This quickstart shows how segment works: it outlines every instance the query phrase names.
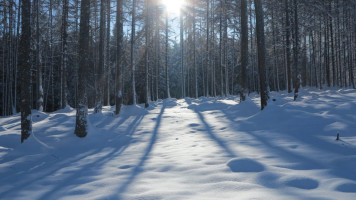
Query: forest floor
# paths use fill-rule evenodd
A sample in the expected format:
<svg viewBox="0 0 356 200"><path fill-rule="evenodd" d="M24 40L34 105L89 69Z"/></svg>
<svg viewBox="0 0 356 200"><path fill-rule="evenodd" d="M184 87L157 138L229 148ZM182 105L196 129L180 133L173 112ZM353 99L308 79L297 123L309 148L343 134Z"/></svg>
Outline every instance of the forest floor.
<svg viewBox="0 0 356 200"><path fill-rule="evenodd" d="M131 106L124 106L119 116L113 115L114 107L105 107L102 113L98 114L89 111L89 132L86 138L78 138L74 135L75 109L69 108L52 113L33 111L33 134L24 143L20 145L20 114L0 118L0 199L146 199L172 199L271 199L275 200L312 199L356 199L356 90L346 89L336 89L320 90L303 88L297 101L293 102L293 95L285 92L271 93L271 99L264 111L260 111L258 94L251 94L245 102L239 103L239 98L235 96L225 98L169 99L151 103L149 109L144 109L143 105ZM341 140L336 141L336 133L340 133Z"/></svg>

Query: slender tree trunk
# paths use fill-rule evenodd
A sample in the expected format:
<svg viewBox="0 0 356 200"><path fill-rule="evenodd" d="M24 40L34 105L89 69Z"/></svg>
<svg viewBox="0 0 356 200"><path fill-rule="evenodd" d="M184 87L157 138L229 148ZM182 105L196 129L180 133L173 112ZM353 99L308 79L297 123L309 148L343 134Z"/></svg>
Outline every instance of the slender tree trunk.
<svg viewBox="0 0 356 200"><path fill-rule="evenodd" d="M90 0L81 0L80 24L79 47L79 55L80 59L78 73L79 77L78 78L78 88L79 92L78 97L78 106L76 116L76 121L75 134L79 137L85 137L87 134L87 128L88 118L87 120L88 110L87 87L86 88L87 82L87 77L89 65L90 65L89 60L89 30L90 8Z"/></svg>
<svg viewBox="0 0 356 200"><path fill-rule="evenodd" d="M50 79L51 97L51 111L54 111L55 109L55 97L54 99L55 93L55 86L54 81L55 83L54 76L54 62L53 64L54 58L54 46L53 27L53 0L50 0L50 6L49 10L50 14L50 22L49 26L50 34Z"/></svg>
<svg viewBox="0 0 356 200"><path fill-rule="evenodd" d="M67 74L66 75L67 69L67 64L68 60L67 56L67 41L68 35L67 31L68 21L68 0L63 0L63 9L61 33L62 39L62 46L61 65L61 91L60 108L62 109L66 107L67 101L67 82L66 78Z"/></svg>
<svg viewBox="0 0 356 200"><path fill-rule="evenodd" d="M195 0L191 0L193 1L192 10L193 8L193 50L192 48L193 54L193 59L194 77L195 95L194 94L195 98L198 98L198 80L197 73L198 73L196 61L196 15Z"/></svg>
<svg viewBox="0 0 356 200"><path fill-rule="evenodd" d="M6 48L6 44L2 45L2 50L3 54L2 61L2 85L1 83L2 90L1 97L2 95L1 104L2 116L5 116L7 114L6 111L5 98L6 100L5 90L6 86L5 75L6 74L5 70L6 62L6 58L7 56L5 54ZM2 14L5 18L3 21L3 26L5 27L6 25L6 9L4 9ZM3 37L5 41L6 29L7 28L4 28L2 30Z"/></svg>
<svg viewBox="0 0 356 200"><path fill-rule="evenodd" d="M224 60L223 49L223 36L224 38L223 29L223 11L224 13L223 2L225 0L220 0L220 4L219 21L219 34L220 40L219 44L220 62L220 92L221 96L224 96L224 91L223 84L224 86L223 75Z"/></svg>
<svg viewBox="0 0 356 200"><path fill-rule="evenodd" d="M16 48L15 65L15 73L14 90L14 108L15 114L17 111L17 95L18 87L17 89L18 79L18 57L19 53L18 51L19 47L20 29L21 9L21 1L19 1L17 15L17 19L16 36Z"/></svg>
<svg viewBox="0 0 356 200"><path fill-rule="evenodd" d="M166 98L171 98L170 94L169 77L169 49L168 51L169 32L168 15L168 11L166 11L166 17L165 15L166 25L166 33L165 50L165 56L166 72Z"/></svg>
<svg viewBox="0 0 356 200"><path fill-rule="evenodd" d="M149 8L150 4L149 0L146 0L146 6L145 4L146 9L145 16L145 29L146 27L145 34L145 43L146 48L145 55L145 107L147 108L149 105L149 66L149 41L150 43L149 35L150 29L149 12Z"/></svg>
<svg viewBox="0 0 356 200"><path fill-rule="evenodd" d="M131 77L132 81L132 99L133 105L136 105L136 99L137 99L136 94L136 90L135 71L135 56L135 42L136 38L135 37L136 33L135 28L136 30L136 0L133 0L132 7L132 22L131 29L132 27L131 34L131 52L130 63L132 71Z"/></svg>
<svg viewBox="0 0 356 200"><path fill-rule="evenodd" d="M223 41L224 51L224 58L223 56L224 61L225 77L225 95L228 96L229 94L229 76L228 57L227 59L228 55L227 53L228 47L227 43L228 41L228 33L227 35L228 29L228 24L227 26L228 17L226 5L226 0L224 0L224 5L223 3L224 11L224 37Z"/></svg>
<svg viewBox="0 0 356 200"><path fill-rule="evenodd" d="M104 72L105 52L105 21L106 15L105 11L106 7L106 1L108 0L101 0L100 9L100 15L99 42L99 61L97 70L96 75L96 83L97 81L96 87L95 110L94 108L95 113L101 113L102 110L104 93L103 91L104 87L104 75L103 70Z"/></svg>
<svg viewBox="0 0 356 200"><path fill-rule="evenodd" d="M328 24L329 22L329 17L326 17L325 20L326 20L325 25L325 31L324 52L324 57L325 63L326 69L325 67L326 72L326 76L327 86L330 87L331 85L330 67L329 60L329 28Z"/></svg>
<svg viewBox="0 0 356 200"><path fill-rule="evenodd" d="M241 0L241 53L241 70L240 87L241 85L240 93L240 97L241 101L245 101L247 90L247 75L246 71L248 64L249 55L248 50L248 20L247 5L247 1L245 0Z"/></svg>
<svg viewBox="0 0 356 200"><path fill-rule="evenodd" d="M155 85L156 96L156 100L158 100L160 96L159 95L159 91L160 73L160 68L161 64L160 59L161 59L160 40L160 13L159 8L156 4L155 13L155 22L156 20L155 27L155 59L156 75L155 80L156 84Z"/></svg>
<svg viewBox="0 0 356 200"><path fill-rule="evenodd" d="M320 16L319 32L319 86L321 90L322 88L322 83L323 85L322 79L323 81L322 72L322 23L321 18Z"/></svg>
<svg viewBox="0 0 356 200"><path fill-rule="evenodd" d="M40 11L39 0L36 0L35 4L34 4L36 7L36 60L37 76L36 74L37 81L36 79L37 85L37 94L36 109L40 111L43 111L43 97L42 78L42 65L41 61L40 42L40 34L39 19Z"/></svg>
<svg viewBox="0 0 356 200"><path fill-rule="evenodd" d="M21 94L21 102L20 106L21 114L21 144L29 137L32 132L32 125L31 104L30 100L31 90L31 83L30 79L31 79L29 71L31 70L30 57L30 41L31 35L30 16L31 12L30 10L31 6L30 4L30 0L22 0L22 6L21 4L22 14L22 32L20 40L19 49L19 54L18 61L20 72Z"/></svg>
<svg viewBox="0 0 356 200"><path fill-rule="evenodd" d="M118 115L120 111L122 103L123 98L122 91L122 69L123 49L123 19L124 21L123 14L123 1L125 0L119 0L117 1L116 22L116 28L117 32L116 39L116 75L115 79L116 87L115 101L116 107L115 111L116 115Z"/></svg>
<svg viewBox="0 0 356 200"><path fill-rule="evenodd" d="M334 39L333 22L333 18L331 17L329 17L329 27L331 43L330 42L331 54L331 59L332 71L333 75L332 77L332 81L334 88L336 85L336 73L335 60L334 43ZM329 7L329 11L332 12L332 3L330 0Z"/></svg>
<svg viewBox="0 0 356 200"><path fill-rule="evenodd" d="M255 5L256 21L256 32L257 38L258 58L258 65L259 71L260 85L261 105L261 110L262 110L267 106L267 102L269 98L268 90L267 87L266 76L265 57L266 59L265 50L264 27L264 21L262 4L261 0L254 0Z"/></svg>
<svg viewBox="0 0 356 200"><path fill-rule="evenodd" d="M294 37L295 35L294 42L294 65L296 78L295 79L295 83L294 98L294 102L297 99L301 82L301 76L299 72L299 65L298 67L299 59L299 40L298 15L298 9L297 0L293 0L294 6L294 32L295 30Z"/></svg>
<svg viewBox="0 0 356 200"><path fill-rule="evenodd" d="M181 8L180 13L180 49L180 54L181 74L181 86L182 98L185 98L186 96L185 87L185 83L184 66L184 38L183 33L184 33L183 16L183 8Z"/></svg>
<svg viewBox="0 0 356 200"><path fill-rule="evenodd" d="M287 67L286 65L287 71L287 77L288 93L291 93L292 91L292 81L291 76L292 78L291 67L290 50L290 26L289 11L288 6L289 8L288 1L289 0L285 0L285 4L286 22L286 57L287 61L286 59Z"/></svg>
<svg viewBox="0 0 356 200"><path fill-rule="evenodd" d="M212 44L212 57L213 55L212 62L212 94L215 98L217 96L216 87L216 70L215 53L215 42L214 42ZM215 39L215 31L214 20L211 20L211 26L212 38L213 42ZM215 15L215 9L211 9L211 15L213 19ZM215 5L216 0L212 0L212 6Z"/></svg>
<svg viewBox="0 0 356 200"><path fill-rule="evenodd" d="M110 104L110 93L111 89L110 84L111 70L111 66L110 57L111 59L110 50L110 43L111 35L110 37L111 23L111 0L107 0L107 2L106 7L107 5L106 12L107 16L106 31L106 53L105 60L106 76L105 74L106 80L106 88L105 86L106 92L106 101L105 105L109 106Z"/></svg>
<svg viewBox="0 0 356 200"><path fill-rule="evenodd" d="M275 31L276 29L275 25L274 8L272 8L272 20L271 18L272 24L272 29L273 47L273 65L274 79L273 77L274 88L277 92L278 91L280 90L279 83L279 76L277 62L277 54L276 43L277 43L276 39L276 35Z"/></svg>
<svg viewBox="0 0 356 200"><path fill-rule="evenodd" d="M210 34L210 26L209 28L210 22L210 0L207 0L206 17L206 67L205 65L206 71L206 96L210 96L209 93L209 80L210 60Z"/></svg>

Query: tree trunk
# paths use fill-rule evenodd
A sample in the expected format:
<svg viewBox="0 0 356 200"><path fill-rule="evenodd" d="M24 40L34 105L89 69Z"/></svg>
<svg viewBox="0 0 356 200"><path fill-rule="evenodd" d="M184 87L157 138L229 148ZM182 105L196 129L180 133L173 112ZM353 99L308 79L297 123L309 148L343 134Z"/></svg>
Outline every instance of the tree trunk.
<svg viewBox="0 0 356 200"><path fill-rule="evenodd" d="M291 93L292 91L292 81L291 77L292 77L291 71L291 67L290 50L290 26L289 13L288 4L288 0L285 0L285 4L286 22L286 56L287 62L286 60L287 75L288 93Z"/></svg>
<svg viewBox="0 0 356 200"><path fill-rule="evenodd" d="M196 15L195 0L191 0L193 1L192 10L193 8L193 50L192 48L193 54L193 59L194 77L195 94L194 97L197 98L198 98L198 80L197 76L198 70L197 72L196 55Z"/></svg>
<svg viewBox="0 0 356 200"><path fill-rule="evenodd" d="M224 37L223 41L224 51L224 58L223 56L224 61L225 77L225 95L228 96L229 94L229 76L228 71L229 73L228 64L228 53L227 55L228 47L227 43L228 41L228 24L227 26L228 17L226 4L226 0L223 1L224 13Z"/></svg>
<svg viewBox="0 0 356 200"><path fill-rule="evenodd" d="M294 6L294 32L295 39L294 37L294 60L295 76L296 74L295 81L295 87L294 96L294 100L295 102L298 96L299 90L299 89L301 82L301 76L299 72L299 65L298 67L299 59L299 37L298 18L298 9L297 0L293 0Z"/></svg>
<svg viewBox="0 0 356 200"><path fill-rule="evenodd" d="M245 101L247 90L247 76L246 71L248 64L249 55L248 50L248 20L247 5L247 1L245 0L241 0L241 72L240 77L241 75L240 82L240 88L241 86L240 93L240 97L241 101Z"/></svg>
<svg viewBox="0 0 356 200"><path fill-rule="evenodd" d="M117 1L116 22L116 27L117 33L116 38L117 36L116 47L116 75L115 79L116 87L115 102L116 108L115 112L117 116L118 115L120 111L122 103L123 98L122 93L122 62L124 50L123 49L123 19L124 21L123 14L123 1L125 0L119 0Z"/></svg>
<svg viewBox="0 0 356 200"><path fill-rule="evenodd" d="M105 12L106 6L106 1L108 0L101 0L100 9L100 15L99 42L99 61L97 70L96 75L96 83L97 81L96 88L96 92L95 105L94 112L97 113L101 113L103 104L103 99L104 79L104 75L103 71L104 71L105 51L105 21L106 16Z"/></svg>
<svg viewBox="0 0 356 200"><path fill-rule="evenodd" d="M180 57L181 71L181 88L182 98L184 98L186 97L185 86L184 67L184 40L183 33L184 29L183 20L183 8L181 8L180 13L180 49L181 47L180 52L181 59Z"/></svg>
<svg viewBox="0 0 356 200"><path fill-rule="evenodd" d="M272 29L273 47L273 64L274 78L273 80L274 84L274 88L278 93L280 89L278 66L277 63L277 57L278 59L276 44L277 43L275 30L276 30L275 24L274 9L273 7L272 10L272 17L271 22L272 20Z"/></svg>
<svg viewBox="0 0 356 200"><path fill-rule="evenodd" d="M136 31L135 33L136 25L136 0L133 0L132 7L132 22L131 29L132 27L131 34L131 51L130 63L132 71L131 77L132 81L132 99L133 105L136 105L136 99L137 99L136 94L136 90L135 71L135 56L135 37Z"/></svg>
<svg viewBox="0 0 356 200"><path fill-rule="evenodd" d="M168 51L169 31L168 16L168 12L167 10L165 14L166 14L165 18L166 22L166 33L165 50L165 56L166 72L166 98L171 98L170 94L169 77L169 56Z"/></svg>
<svg viewBox="0 0 356 200"><path fill-rule="evenodd" d="M22 33L20 38L18 63L20 72L21 92L21 102L20 106L21 114L21 144L29 137L32 132L32 125L31 104L30 100L31 90L31 78L29 73L31 69L30 58L30 45L31 35L30 16L31 14L30 7L31 9L30 0L22 0L22 7L21 5L22 13Z"/></svg>
<svg viewBox="0 0 356 200"><path fill-rule="evenodd" d="M206 54L206 96L209 96L209 78L210 60L210 32L209 28L210 20L209 15L210 17L210 0L207 0L206 20Z"/></svg>
<svg viewBox="0 0 356 200"><path fill-rule="evenodd" d="M145 55L145 107L147 108L149 105L149 66L149 45L150 41L149 36L150 29L149 10L150 3L149 0L146 0L146 6L145 4L146 9L145 16L145 44L146 48Z"/></svg>
<svg viewBox="0 0 356 200"><path fill-rule="evenodd" d="M107 5L106 12L107 17L106 30L106 53L105 60L106 76L105 74L106 80L106 86L104 91L106 91L106 100L105 105L108 106L110 105L110 93L111 89L110 84L111 71L110 54L110 42L111 36L110 38L111 26L111 0L107 0L107 2L106 7Z"/></svg>
<svg viewBox="0 0 356 200"><path fill-rule="evenodd" d="M332 80L332 84L335 88L336 84L336 75L335 60L334 43L334 38L333 23L333 19L330 15L329 20L329 27L331 43L330 42L331 53L331 57L332 73L333 73ZM330 0L329 7L329 11L332 12L332 3Z"/></svg>
<svg viewBox="0 0 356 200"><path fill-rule="evenodd" d="M87 121L88 108L87 91L86 89L88 69L90 65L89 60L89 29L90 7L90 0L81 0L80 24L79 47L79 57L80 57L78 73L79 77L78 78L78 91L79 89L78 98L78 106L76 116L76 121L75 134L79 137L85 137L87 134Z"/></svg>
<svg viewBox="0 0 356 200"><path fill-rule="evenodd" d="M266 80L266 76L265 57L265 48L264 27L264 21L262 4L261 0L254 0L255 5L256 21L256 32L257 38L258 58L258 64L260 83L261 106L261 110L262 110L267 106L267 102L269 98L269 97Z"/></svg>
<svg viewBox="0 0 356 200"><path fill-rule="evenodd" d="M66 78L67 74L66 75L67 69L67 64L68 60L67 56L67 41L68 35L67 31L68 21L68 0L63 0L63 9L61 33L62 39L62 46L61 65L61 91L60 108L62 109L66 107L67 103L67 82Z"/></svg>

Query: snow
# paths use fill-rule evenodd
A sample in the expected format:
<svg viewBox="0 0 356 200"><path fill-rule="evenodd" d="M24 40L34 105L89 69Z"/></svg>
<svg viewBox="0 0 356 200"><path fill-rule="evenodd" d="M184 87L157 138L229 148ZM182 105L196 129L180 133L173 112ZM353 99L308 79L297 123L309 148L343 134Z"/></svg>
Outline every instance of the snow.
<svg viewBox="0 0 356 200"><path fill-rule="evenodd" d="M239 103L239 98L234 96L224 98L170 99L151 102L149 108L145 110L144 105L123 106L118 117L114 115L115 107L103 107L102 113L93 114L93 110L89 110L88 135L84 138L77 138L74 133L76 110L68 107L53 113L33 111L33 134L24 143L20 145L20 114L0 118L0 199L169 199L289 199L356 199L356 91L349 89L339 89L319 90L305 88L300 91L298 100L293 102L293 94L283 93L271 93L271 100L264 111L260 111L260 101L258 95L252 94L243 102ZM337 133L340 133L340 141L335 141Z"/></svg>

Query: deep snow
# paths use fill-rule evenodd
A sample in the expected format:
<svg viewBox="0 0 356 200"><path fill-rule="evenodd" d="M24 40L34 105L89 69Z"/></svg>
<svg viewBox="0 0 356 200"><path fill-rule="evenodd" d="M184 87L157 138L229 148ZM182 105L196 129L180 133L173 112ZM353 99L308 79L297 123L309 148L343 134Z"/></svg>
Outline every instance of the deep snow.
<svg viewBox="0 0 356 200"><path fill-rule="evenodd" d="M119 116L113 114L114 108L105 107L102 113L89 115L89 132L86 138L77 138L74 134L75 110L68 108L53 113L33 112L33 133L24 144L20 144L20 115L0 118L0 199L185 199L289 199L356 199L356 91L348 89L344 90L334 89L325 90L303 89L298 100L293 103L293 96L284 92L271 94L271 99L265 110L261 112L259 108L259 99L257 95L251 95L245 102L239 103L237 97L222 98L172 99L151 103L149 109L144 109L142 105L134 106L124 106ZM335 141L338 131L341 136L341 141Z"/></svg>

